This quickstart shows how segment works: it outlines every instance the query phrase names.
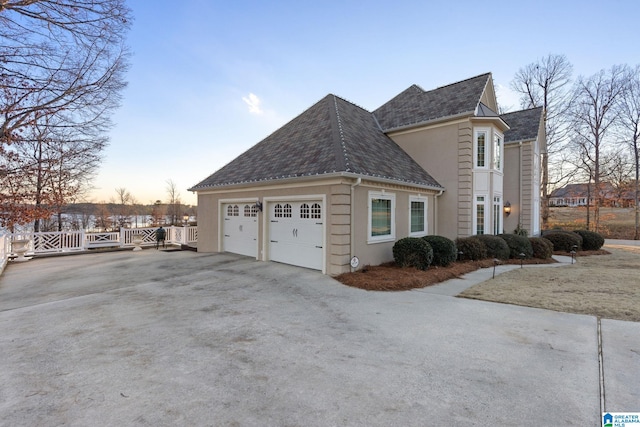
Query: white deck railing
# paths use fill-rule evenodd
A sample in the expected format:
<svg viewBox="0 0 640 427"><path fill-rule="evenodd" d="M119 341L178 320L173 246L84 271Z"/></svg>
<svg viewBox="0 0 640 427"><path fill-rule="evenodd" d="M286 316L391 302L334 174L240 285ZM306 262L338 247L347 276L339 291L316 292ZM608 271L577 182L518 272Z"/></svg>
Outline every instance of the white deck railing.
<svg viewBox="0 0 640 427"><path fill-rule="evenodd" d="M135 246L133 242L135 234L142 236L142 246L154 246L156 241L155 234L157 228L140 228L134 229L124 228L117 232L91 233L83 231L51 232L7 233L0 236L0 272L11 255L11 240L24 239L29 240L29 250L26 255L87 251L92 249L112 247L117 248ZM166 234L165 244L170 245L189 245L197 242L197 226L190 226L182 227L170 226L165 228Z"/></svg>

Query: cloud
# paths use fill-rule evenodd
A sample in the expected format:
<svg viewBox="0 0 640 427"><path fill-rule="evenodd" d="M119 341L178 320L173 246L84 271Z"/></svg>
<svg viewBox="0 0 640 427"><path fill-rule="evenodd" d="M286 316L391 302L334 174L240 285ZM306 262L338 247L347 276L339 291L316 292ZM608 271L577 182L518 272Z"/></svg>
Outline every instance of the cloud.
<svg viewBox="0 0 640 427"><path fill-rule="evenodd" d="M251 113L258 114L263 114L263 110L261 108L260 103L261 105L261 100L255 94L251 93L246 97L243 97L242 100L248 105L250 114Z"/></svg>

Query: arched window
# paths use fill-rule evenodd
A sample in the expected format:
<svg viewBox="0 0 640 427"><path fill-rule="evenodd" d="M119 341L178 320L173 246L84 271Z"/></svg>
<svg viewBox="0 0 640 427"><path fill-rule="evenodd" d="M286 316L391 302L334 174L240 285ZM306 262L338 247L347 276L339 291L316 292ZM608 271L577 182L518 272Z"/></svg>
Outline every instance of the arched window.
<svg viewBox="0 0 640 427"><path fill-rule="evenodd" d="M322 213L321 211L321 207L318 203L314 203L311 207L311 218L314 219L321 219L321 215Z"/></svg>
<svg viewBox="0 0 640 427"><path fill-rule="evenodd" d="M305 219L311 218L310 217L310 212L309 205L305 203L303 203L300 208L300 218Z"/></svg>
<svg viewBox="0 0 640 427"><path fill-rule="evenodd" d="M247 217L253 216L251 214L251 206L249 205L245 205L243 210L243 214L246 218Z"/></svg>
<svg viewBox="0 0 640 427"><path fill-rule="evenodd" d="M255 204L251 206L251 212L250 216L252 217L256 217L258 212L258 209L256 205Z"/></svg>
<svg viewBox="0 0 640 427"><path fill-rule="evenodd" d="M283 210L282 205L278 204L276 204L274 208L274 215L276 218L280 218L283 217Z"/></svg>
<svg viewBox="0 0 640 427"><path fill-rule="evenodd" d="M283 214L284 217L287 218L291 218L292 216L292 209L291 205L287 203L287 204L284 205Z"/></svg>
<svg viewBox="0 0 640 427"><path fill-rule="evenodd" d="M230 204L227 208L227 216L233 216L233 206L231 205Z"/></svg>

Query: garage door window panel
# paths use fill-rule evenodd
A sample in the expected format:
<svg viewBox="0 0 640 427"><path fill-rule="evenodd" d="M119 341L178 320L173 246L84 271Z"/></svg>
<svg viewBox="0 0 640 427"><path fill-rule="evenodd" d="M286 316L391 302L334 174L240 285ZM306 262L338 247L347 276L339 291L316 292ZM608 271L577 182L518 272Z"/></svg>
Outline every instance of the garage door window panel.
<svg viewBox="0 0 640 427"><path fill-rule="evenodd" d="M310 209L308 204L304 203L303 203L300 208L300 218L303 219L309 219L310 217Z"/></svg>

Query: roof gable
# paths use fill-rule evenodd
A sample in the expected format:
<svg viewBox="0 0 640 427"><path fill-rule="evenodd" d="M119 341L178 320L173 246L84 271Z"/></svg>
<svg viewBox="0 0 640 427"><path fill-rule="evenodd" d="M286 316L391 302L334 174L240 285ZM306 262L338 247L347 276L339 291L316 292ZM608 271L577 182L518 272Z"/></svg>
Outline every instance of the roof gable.
<svg viewBox="0 0 640 427"><path fill-rule="evenodd" d="M543 117L542 114L542 107L535 108L508 113L501 115L501 117L509 126L511 128L504 133L504 137L505 143L523 141L529 141L537 139Z"/></svg>
<svg viewBox="0 0 640 427"><path fill-rule="evenodd" d="M382 132L371 113L345 100L333 95L327 96L282 127L195 186L190 190L308 176L317 176L338 173L348 173L386 179L442 189L440 184L434 179L394 142Z"/></svg>
<svg viewBox="0 0 640 427"><path fill-rule="evenodd" d="M491 83L491 74L487 73L426 92L417 85L413 85L374 111L373 113L383 130L387 132L391 130L422 123L432 120L466 113L470 115L474 114L479 103L483 97L487 98L486 89Z"/></svg>

